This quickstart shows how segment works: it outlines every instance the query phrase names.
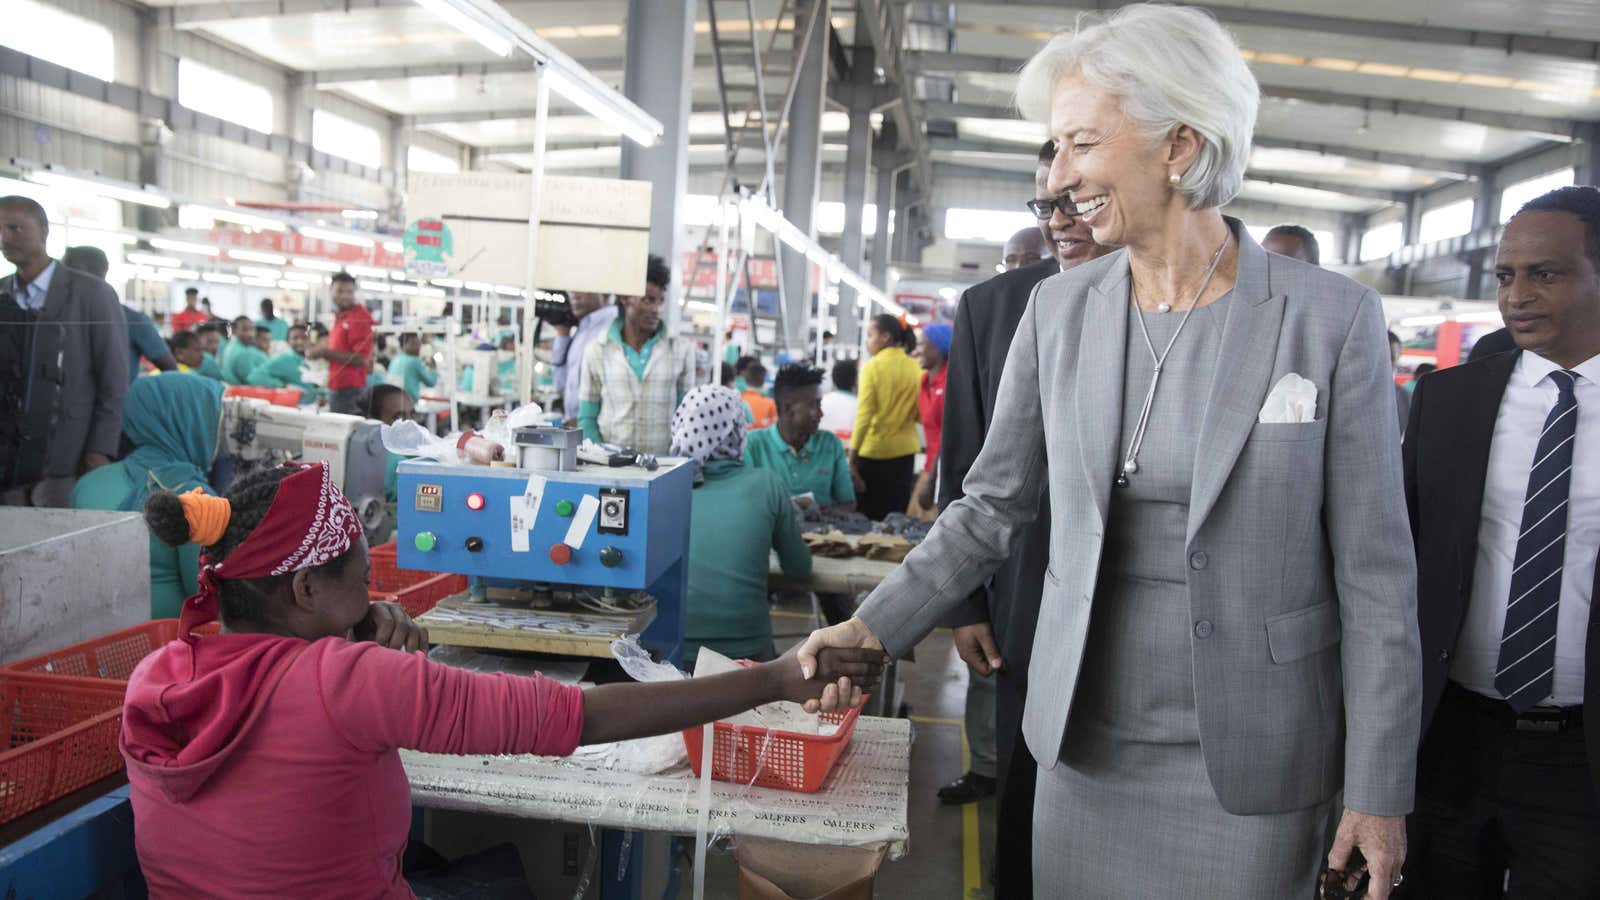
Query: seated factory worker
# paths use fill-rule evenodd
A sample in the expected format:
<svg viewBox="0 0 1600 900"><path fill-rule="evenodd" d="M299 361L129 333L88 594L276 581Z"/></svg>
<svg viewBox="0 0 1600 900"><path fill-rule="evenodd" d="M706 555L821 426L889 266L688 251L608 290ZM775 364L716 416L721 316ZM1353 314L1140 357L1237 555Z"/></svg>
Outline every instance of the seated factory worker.
<svg viewBox="0 0 1600 900"><path fill-rule="evenodd" d="M120 461L92 470L78 480L71 493L71 507L78 509L140 511L152 491L212 491L208 478L219 444L223 385L218 381L180 372L134 379L123 403L123 432L135 448ZM173 548L153 538L150 543L151 618L177 618L184 598L196 592L200 547L187 541ZM180 332L179 336L194 338L192 333Z"/></svg>
<svg viewBox="0 0 1600 900"><path fill-rule="evenodd" d="M400 351L388 365L388 379L402 387L414 404L418 400L421 386L434 387L438 381L438 373L432 368L425 365L419 355L421 348L421 339L416 333L406 333L400 337Z"/></svg>
<svg viewBox="0 0 1600 900"><path fill-rule="evenodd" d="M740 395L752 414L752 428L767 428L775 422L778 414L775 402L763 393L766 381L766 367L758 360L754 360L746 368L743 376L747 386Z"/></svg>
<svg viewBox="0 0 1600 900"><path fill-rule="evenodd" d="M308 328L298 324L289 328L287 334L289 349L256 366L249 375L247 383L254 386L277 388L295 387L301 390L300 404L314 403L318 396L318 388L304 379L303 370L306 363L305 353L309 345ZM266 332L258 330L258 335Z"/></svg>
<svg viewBox="0 0 1600 900"><path fill-rule="evenodd" d="M197 374L220 381L225 381L225 377L220 365L219 356L225 346L223 342L226 337L225 326L220 323L207 322L195 328L194 333L199 337L203 354L203 361L197 369Z"/></svg>
<svg viewBox="0 0 1600 900"><path fill-rule="evenodd" d="M803 676L795 653L768 665L701 679L579 688L543 678L469 672L427 660L427 635L397 606L367 601L368 549L356 514L322 464L261 469L236 481L226 498L161 492L150 496L144 516L154 534L174 546L191 540L205 546L199 593L184 603L177 639L146 657L129 677L119 743L127 765L138 857L152 897L414 898L400 868L412 816L410 789L398 750L462 754L570 754L577 746L673 732L778 699L846 706L872 684L881 667L882 653L862 652L821 660L813 678ZM193 631L220 616L224 631L207 636Z"/></svg>
<svg viewBox="0 0 1600 900"><path fill-rule="evenodd" d="M414 406L403 389L393 385L384 384L371 387L367 392L364 413L365 417L389 425L414 417ZM397 465L407 457L386 450L385 495L390 502L397 499Z"/></svg>
<svg viewBox="0 0 1600 900"><path fill-rule="evenodd" d="M776 473L742 464L746 432L741 397L727 388L706 385L691 390L673 416L671 455L695 460L696 474L691 514L688 595L684 624L686 665L692 666L700 646L707 646L732 658L767 660L775 656L767 599L769 554L777 549L784 576L797 579L810 578L812 566L811 552L803 540L786 485Z"/></svg>
<svg viewBox="0 0 1600 900"><path fill-rule="evenodd" d="M178 365L178 372L200 375L206 359L200 337L191 331L177 331L168 341L171 352ZM220 381L220 374L216 380Z"/></svg>
<svg viewBox="0 0 1600 900"><path fill-rule="evenodd" d="M819 429L823 414L819 393L823 370L804 365L788 365L778 371L773 390L776 407L776 422L770 427L753 431L747 437L743 458L750 466L776 472L784 481L791 496L811 494L819 505L850 510L855 509L855 495L845 450L837 435Z"/></svg>
<svg viewBox="0 0 1600 900"><path fill-rule="evenodd" d="M256 330L253 323L248 317L240 316L233 323L233 337L225 347L220 362L225 381L232 385L245 385L255 367L267 361L268 355L257 345Z"/></svg>

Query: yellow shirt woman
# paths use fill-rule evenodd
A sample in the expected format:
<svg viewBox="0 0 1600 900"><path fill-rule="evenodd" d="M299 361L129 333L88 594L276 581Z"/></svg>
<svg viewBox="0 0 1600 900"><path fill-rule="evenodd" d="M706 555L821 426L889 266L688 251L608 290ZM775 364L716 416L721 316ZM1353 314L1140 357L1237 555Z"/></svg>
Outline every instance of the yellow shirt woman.
<svg viewBox="0 0 1600 900"><path fill-rule="evenodd" d="M852 449L862 458L882 460L914 455L922 449L917 430L917 401L922 367L900 346L885 346L867 361L861 371L857 414L851 442Z"/></svg>

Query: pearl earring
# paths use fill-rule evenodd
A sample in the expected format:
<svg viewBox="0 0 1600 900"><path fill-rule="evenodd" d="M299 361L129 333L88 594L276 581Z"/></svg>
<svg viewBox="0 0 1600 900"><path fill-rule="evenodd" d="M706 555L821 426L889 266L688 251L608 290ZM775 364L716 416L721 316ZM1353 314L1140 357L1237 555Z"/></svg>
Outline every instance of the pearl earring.
<svg viewBox="0 0 1600 900"><path fill-rule="evenodd" d="M1174 187L1179 185L1181 178L1180 174L1173 173L1170 174L1168 179L1170 184Z"/></svg>

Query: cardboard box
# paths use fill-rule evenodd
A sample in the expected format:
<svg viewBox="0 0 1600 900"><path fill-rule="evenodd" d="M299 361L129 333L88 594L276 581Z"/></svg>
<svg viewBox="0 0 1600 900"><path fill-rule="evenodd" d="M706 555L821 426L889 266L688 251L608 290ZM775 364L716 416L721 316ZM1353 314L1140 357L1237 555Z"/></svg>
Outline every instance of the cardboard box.
<svg viewBox="0 0 1600 900"><path fill-rule="evenodd" d="M886 846L844 847L792 843L756 838L739 838L734 855L738 864L738 900L872 900L876 874L886 855Z"/></svg>

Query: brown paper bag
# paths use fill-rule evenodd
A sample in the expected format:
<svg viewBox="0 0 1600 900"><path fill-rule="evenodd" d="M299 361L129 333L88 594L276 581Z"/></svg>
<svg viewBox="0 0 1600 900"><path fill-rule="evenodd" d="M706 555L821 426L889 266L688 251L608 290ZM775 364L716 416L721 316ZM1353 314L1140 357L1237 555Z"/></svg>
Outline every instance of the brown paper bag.
<svg viewBox="0 0 1600 900"><path fill-rule="evenodd" d="M846 847L800 844L757 838L740 838L734 853L739 866L738 900L872 900L875 876L886 854L886 846Z"/></svg>

